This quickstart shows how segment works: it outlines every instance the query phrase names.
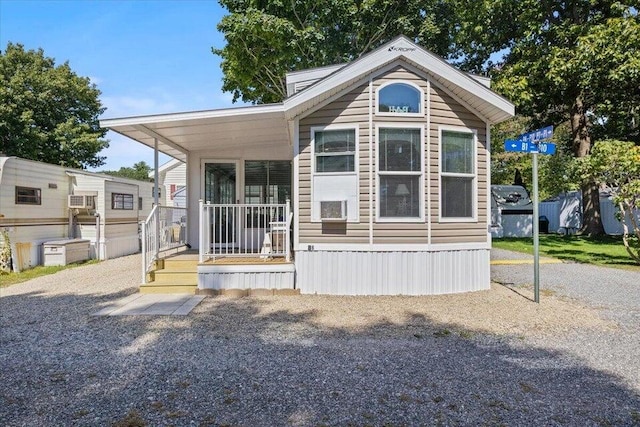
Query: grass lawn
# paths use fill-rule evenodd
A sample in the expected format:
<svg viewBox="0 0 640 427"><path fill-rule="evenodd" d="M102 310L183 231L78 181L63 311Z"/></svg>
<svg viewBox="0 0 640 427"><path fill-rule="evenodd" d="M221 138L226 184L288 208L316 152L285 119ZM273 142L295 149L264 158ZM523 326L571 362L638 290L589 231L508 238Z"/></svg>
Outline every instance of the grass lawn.
<svg viewBox="0 0 640 427"><path fill-rule="evenodd" d="M541 234L539 239L540 245L540 254L570 261L593 264L640 271L640 267L629 256L625 249L620 236L610 236L594 238L579 236L569 236L549 234ZM533 238L503 238L501 239L493 239L493 247L503 249L533 254Z"/></svg>
<svg viewBox="0 0 640 427"><path fill-rule="evenodd" d="M84 262L71 264L64 266L39 266L17 273L13 272L9 273L0 273L0 288L30 280L38 277L56 273L57 272L65 269L72 268L82 265L97 263L97 259Z"/></svg>

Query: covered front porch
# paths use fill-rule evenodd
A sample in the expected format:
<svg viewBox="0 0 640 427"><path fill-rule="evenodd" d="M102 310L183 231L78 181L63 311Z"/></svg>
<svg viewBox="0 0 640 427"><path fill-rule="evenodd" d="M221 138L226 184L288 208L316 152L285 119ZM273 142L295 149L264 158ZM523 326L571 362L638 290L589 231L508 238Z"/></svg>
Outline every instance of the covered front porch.
<svg viewBox="0 0 640 427"><path fill-rule="evenodd" d="M292 168L293 154L293 134L285 119L281 104L197 112L103 120L102 125L153 148L155 152L154 171L159 170L158 153L162 152L186 163L186 208L165 206L159 195L156 172L155 206L148 218L141 225L142 249L142 291L157 292L167 291L174 292L220 292L231 289L294 289L294 271L291 240L293 180Z"/></svg>

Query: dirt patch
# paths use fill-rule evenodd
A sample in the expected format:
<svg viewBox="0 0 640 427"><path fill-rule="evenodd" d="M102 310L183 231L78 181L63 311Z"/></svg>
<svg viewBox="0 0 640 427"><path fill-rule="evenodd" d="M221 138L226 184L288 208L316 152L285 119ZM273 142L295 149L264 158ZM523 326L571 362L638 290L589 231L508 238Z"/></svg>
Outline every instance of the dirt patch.
<svg viewBox="0 0 640 427"><path fill-rule="evenodd" d="M316 330L324 332L358 334L365 336L396 335L399 330L417 334L428 333L457 333L464 336L478 332L502 335L525 336L560 334L576 329L613 329L617 327L614 323L601 318L598 311L548 293L542 296L540 305L532 302L533 292L523 288L513 289L494 283L490 290L469 293L418 297L398 296L357 297L351 296L323 296L313 295L239 298L217 297L205 299L194 313L210 315L215 318L213 324L235 335L254 334L266 328L297 326L296 329Z"/></svg>

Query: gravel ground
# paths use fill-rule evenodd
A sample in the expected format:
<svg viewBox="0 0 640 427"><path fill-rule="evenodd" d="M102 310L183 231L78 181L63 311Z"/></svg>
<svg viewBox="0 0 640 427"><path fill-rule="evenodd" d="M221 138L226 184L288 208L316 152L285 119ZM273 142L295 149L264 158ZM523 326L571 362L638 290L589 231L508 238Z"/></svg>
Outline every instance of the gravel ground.
<svg viewBox="0 0 640 427"><path fill-rule="evenodd" d="M0 290L0 425L141 425L268 425L640 425L639 325L632 325L633 317L617 311L638 310L639 274L631 276L633 286L600 279L576 264L561 264L558 272L572 279L606 284L612 295L627 293L622 302L584 298L566 283L539 305L530 302L525 271L532 266L501 266L493 274L519 286L494 286L489 292L431 297L388 297L374 298L332 297L208 298L187 317L149 316L107 317L90 316L108 302L136 292L140 257L133 256L64 271Z"/></svg>

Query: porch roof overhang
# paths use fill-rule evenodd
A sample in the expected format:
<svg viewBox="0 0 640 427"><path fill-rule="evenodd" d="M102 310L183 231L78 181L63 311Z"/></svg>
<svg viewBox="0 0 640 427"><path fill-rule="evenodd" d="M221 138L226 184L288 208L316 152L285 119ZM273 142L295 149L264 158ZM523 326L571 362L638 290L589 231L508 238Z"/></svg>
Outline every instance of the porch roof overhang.
<svg viewBox="0 0 640 427"><path fill-rule="evenodd" d="M283 103L262 105L178 113L104 119L100 120L100 125L152 148L158 143L158 151L185 162L189 152L213 149L223 149L242 144L243 148L254 147L267 147L273 145L292 144L291 134L285 118Z"/></svg>

